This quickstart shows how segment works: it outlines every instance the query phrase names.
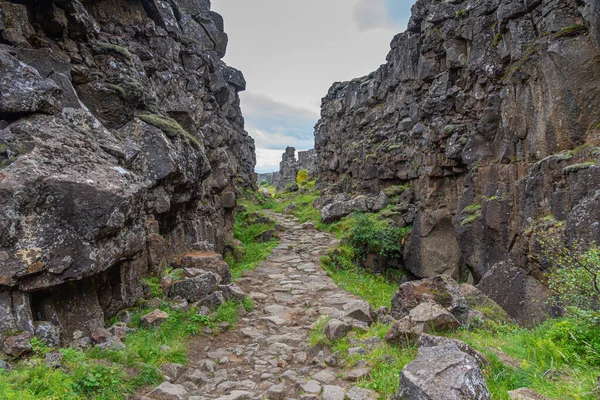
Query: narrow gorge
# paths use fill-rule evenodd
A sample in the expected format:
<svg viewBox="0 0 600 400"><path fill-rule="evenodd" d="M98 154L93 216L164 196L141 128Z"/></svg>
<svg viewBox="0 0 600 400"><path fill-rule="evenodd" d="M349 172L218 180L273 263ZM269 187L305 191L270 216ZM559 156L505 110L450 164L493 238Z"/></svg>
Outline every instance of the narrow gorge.
<svg viewBox="0 0 600 400"><path fill-rule="evenodd" d="M600 69L600 0L415 0L407 29L393 37L385 63L369 75L333 84L321 102L321 114L314 128L314 149L299 151L287 144L277 171L263 173L260 164L262 136L253 119L244 120L246 80L242 72L224 62L229 40L224 19L209 0L0 0L0 399L201 400L210 399L393 400L600 399Z"/></svg>

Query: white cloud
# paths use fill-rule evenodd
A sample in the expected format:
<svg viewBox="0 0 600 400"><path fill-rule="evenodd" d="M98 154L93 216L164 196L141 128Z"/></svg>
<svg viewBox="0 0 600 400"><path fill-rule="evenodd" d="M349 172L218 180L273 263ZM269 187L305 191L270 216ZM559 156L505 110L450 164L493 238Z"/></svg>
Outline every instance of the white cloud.
<svg viewBox="0 0 600 400"><path fill-rule="evenodd" d="M279 150L265 149L257 147L256 152L257 156L257 160L256 171L260 173L278 171L279 169L279 164L282 159L283 151Z"/></svg>
<svg viewBox="0 0 600 400"><path fill-rule="evenodd" d="M360 31L365 31L369 29L387 27L391 25L388 15L388 11L386 7L385 0L360 0L353 9L353 17L357 24Z"/></svg>

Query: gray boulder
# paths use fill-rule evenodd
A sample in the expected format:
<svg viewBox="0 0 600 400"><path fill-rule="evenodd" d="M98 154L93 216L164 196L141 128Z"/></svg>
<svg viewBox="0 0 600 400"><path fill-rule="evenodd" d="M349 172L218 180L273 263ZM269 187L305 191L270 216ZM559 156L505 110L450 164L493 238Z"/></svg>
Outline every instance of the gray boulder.
<svg viewBox="0 0 600 400"><path fill-rule="evenodd" d="M363 322L369 325L377 321L377 315L375 311L368 303L364 302L356 302L352 303L345 308L345 312L344 316L356 320Z"/></svg>
<svg viewBox="0 0 600 400"><path fill-rule="evenodd" d="M549 298L549 290L540 282L532 276L528 275L524 270L517 267L513 264L509 262L502 262L493 266L483 277L476 287L505 310L509 315L525 325L532 326L549 315L552 315L552 311L546 300Z"/></svg>
<svg viewBox="0 0 600 400"><path fill-rule="evenodd" d="M410 346L415 345L419 339L419 333L412 330L412 325L410 322L409 318L403 318L402 320L394 322L386 334L385 341L391 344L407 347Z"/></svg>
<svg viewBox="0 0 600 400"><path fill-rule="evenodd" d="M456 345L460 350L476 359L481 368L489 363L485 356L481 353L460 340L441 336L435 336L423 333L425 334L421 334L418 340L418 347L434 347L439 346L450 343Z"/></svg>
<svg viewBox="0 0 600 400"><path fill-rule="evenodd" d="M1 349L3 353L9 356L16 358L28 353L32 351L32 347L30 341L33 336L30 332L23 332L18 334L4 337L0 336L2 348Z"/></svg>
<svg viewBox="0 0 600 400"><path fill-rule="evenodd" d="M58 85L53 81L49 79L43 79L35 68L21 62L6 51L0 47L0 65L2 65L2 74L0 74L0 91L3 95L0 98L0 118L13 117L31 113L40 112L50 114L57 114L62 108L61 95L61 91Z"/></svg>
<svg viewBox="0 0 600 400"><path fill-rule="evenodd" d="M40 321L35 323L35 336L48 346L51 347L56 347L60 346L60 328L50 322L44 321Z"/></svg>
<svg viewBox="0 0 600 400"><path fill-rule="evenodd" d="M413 400L429 400L433 399L456 400L489 400L491 396L481 371L475 359L462 351L452 342L444 345L433 347L423 347L419 349L416 359L405 367L400 374L400 383L401 389L399 395L400 399Z"/></svg>
<svg viewBox="0 0 600 400"><path fill-rule="evenodd" d="M220 276L211 272L205 272L205 273L196 277L182 280L175 282L168 292L170 297L180 296L191 302L199 301L216 290L221 280Z"/></svg>
<svg viewBox="0 0 600 400"><path fill-rule="evenodd" d="M352 329L351 325L337 319L332 319L327 322L324 328L323 332L326 337L330 340L335 340L339 339L343 337Z"/></svg>
<svg viewBox="0 0 600 400"><path fill-rule="evenodd" d="M142 397L141 400L183 400L187 399L189 394L187 389L184 386L168 382L164 382L149 393Z"/></svg>
<svg viewBox="0 0 600 400"><path fill-rule="evenodd" d="M462 325L459 321L443 307L435 303L422 303L410 311L408 318L409 318L413 331L421 333L451 331L458 329Z"/></svg>
<svg viewBox="0 0 600 400"><path fill-rule="evenodd" d="M226 300L243 300L245 297L245 292L237 285L233 283L228 285L218 285L218 289L223 295Z"/></svg>
<svg viewBox="0 0 600 400"><path fill-rule="evenodd" d="M330 223L340 219L341 218L348 215L353 211L350 202L346 201L341 202L335 202L325 206L322 208L321 213L322 221L325 223Z"/></svg>
<svg viewBox="0 0 600 400"><path fill-rule="evenodd" d="M454 279L446 275L439 275L437 276L417 281L413 281L402 284L392 300L391 315L396 319L400 319L409 314L411 310L420 304L426 302L433 301L439 304L445 308L458 320L462 323L466 321L468 310L468 304L465 298L462 294L460 287Z"/></svg>

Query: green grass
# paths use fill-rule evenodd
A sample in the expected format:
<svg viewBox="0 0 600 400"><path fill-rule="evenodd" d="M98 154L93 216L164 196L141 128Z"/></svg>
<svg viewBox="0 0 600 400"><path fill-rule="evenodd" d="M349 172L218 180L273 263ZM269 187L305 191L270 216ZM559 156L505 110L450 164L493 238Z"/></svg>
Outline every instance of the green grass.
<svg viewBox="0 0 600 400"><path fill-rule="evenodd" d="M348 246L340 246L340 248L330 251L327 256L322 257L321 261L321 265L336 284L345 290L364 299L376 309L382 306L390 307L392 298L398 289L398 284L387 279L383 276L371 274L357 266L354 261L353 249Z"/></svg>
<svg viewBox="0 0 600 400"><path fill-rule="evenodd" d="M164 305L163 310L169 313L169 319L157 328L143 329L139 320L150 310L139 311L134 314L130 325L138 330L134 333L130 333L123 341L126 346L126 350L105 350L95 347L82 351L69 348L59 349L63 356L62 369L48 368L43 361L44 355L52 350L35 339L31 340L35 352L33 356L16 364L15 369L9 372L0 372L0 398L5 399L28 400L32 399L71 400L97 399L104 400L119 400L143 387L150 388L161 383L163 379L159 371L160 366L165 363L187 363L187 344L192 337L199 334L206 327L215 328L224 321L235 327L238 316L238 308L241 303L247 311L253 308L252 300L245 299L241 302L228 301L216 310L214 316L199 316L195 308L185 312L173 310Z"/></svg>
<svg viewBox="0 0 600 400"><path fill-rule="evenodd" d="M291 213L298 219L300 223L311 221L316 223L316 225L321 225L321 215L320 210L315 209L313 206L313 202L320 197L319 191L314 190L314 181L306 183L303 187L304 193L302 191L293 193L283 194L278 194L277 199L272 208L272 211L278 213L284 213L285 208L294 203L298 208Z"/></svg>
<svg viewBox="0 0 600 400"><path fill-rule="evenodd" d="M523 387L529 387L553 399L597 399L599 395L597 384L600 362L600 327L584 327L581 322L566 319L549 321L531 330L520 328L514 325L504 325L495 330L477 330L471 331L461 330L450 335L465 342L485 354L491 364L483 371L493 399L509 399L507 392ZM499 351L517 360L519 364L516 368L503 364L497 355ZM593 348L587 347L586 342L590 344Z"/></svg>
<svg viewBox="0 0 600 400"><path fill-rule="evenodd" d="M240 199L239 204L247 209L245 212L237 213L235 218L234 231L234 237L242 243L243 248L241 252L241 256L236 257L232 254L228 253L224 260L229 264L233 279L241 277L244 271L250 271L257 267L259 263L267 258L275 247L279 244L279 240L275 239L265 243L259 243L255 241L255 238L266 231L274 229L275 223L264 224L266 223L256 224L249 221L250 215L256 213L262 214L261 210L270 206L270 199L259 193L246 193L244 198Z"/></svg>

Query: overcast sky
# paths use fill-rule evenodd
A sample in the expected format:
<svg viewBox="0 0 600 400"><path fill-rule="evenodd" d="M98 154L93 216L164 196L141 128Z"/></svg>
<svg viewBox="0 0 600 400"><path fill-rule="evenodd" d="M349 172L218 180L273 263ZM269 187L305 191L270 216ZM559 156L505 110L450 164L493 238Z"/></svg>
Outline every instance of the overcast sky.
<svg viewBox="0 0 600 400"><path fill-rule="evenodd" d="M277 171L285 146L293 146L300 150L312 149L314 126L319 117L321 100L334 82L348 80L368 74L384 63L393 36L406 28L413 0L212 0L212 9L222 14L225 20L225 29L230 38L225 61L230 65L243 71L247 82L247 91L240 93L247 130L256 141L257 153L257 172Z"/></svg>

